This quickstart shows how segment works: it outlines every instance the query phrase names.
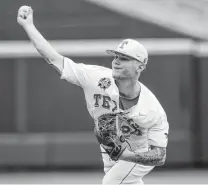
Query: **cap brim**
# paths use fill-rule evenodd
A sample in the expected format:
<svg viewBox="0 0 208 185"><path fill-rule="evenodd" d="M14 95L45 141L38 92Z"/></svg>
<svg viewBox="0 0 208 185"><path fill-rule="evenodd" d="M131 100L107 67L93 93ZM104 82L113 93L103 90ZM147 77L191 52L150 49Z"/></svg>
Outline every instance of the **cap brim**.
<svg viewBox="0 0 208 185"><path fill-rule="evenodd" d="M136 60L142 63L141 61L131 56L121 52L114 50L106 50L106 53L113 56L116 55L121 55L127 57L131 59Z"/></svg>
<svg viewBox="0 0 208 185"><path fill-rule="evenodd" d="M106 53L110 55L122 55L126 57L128 57L132 59L136 59L135 58L124 53L114 50L106 50Z"/></svg>
<svg viewBox="0 0 208 185"><path fill-rule="evenodd" d="M113 50L106 50L106 53L110 55L114 55L120 53L118 54L122 54L120 52Z"/></svg>

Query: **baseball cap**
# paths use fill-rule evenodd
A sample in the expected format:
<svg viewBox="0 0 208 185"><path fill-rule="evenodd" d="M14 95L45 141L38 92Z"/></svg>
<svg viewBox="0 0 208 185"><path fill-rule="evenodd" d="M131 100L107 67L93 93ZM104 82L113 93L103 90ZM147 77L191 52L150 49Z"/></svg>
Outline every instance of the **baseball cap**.
<svg viewBox="0 0 208 185"><path fill-rule="evenodd" d="M125 39L119 44L116 50L106 50L107 53L113 55L124 55L131 58L135 59L146 65L148 60L148 54L146 49L142 44L135 40L131 39Z"/></svg>

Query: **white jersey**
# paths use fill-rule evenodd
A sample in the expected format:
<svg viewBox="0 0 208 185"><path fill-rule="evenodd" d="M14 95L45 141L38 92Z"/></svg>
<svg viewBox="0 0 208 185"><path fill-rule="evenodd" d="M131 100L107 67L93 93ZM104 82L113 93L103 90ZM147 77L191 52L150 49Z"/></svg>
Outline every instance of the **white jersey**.
<svg viewBox="0 0 208 185"><path fill-rule="evenodd" d="M150 145L162 147L166 147L167 145L168 138L167 138L169 126L167 120L165 112L157 99L154 95L146 86L141 83L141 90L138 102L136 105L127 110L120 110L119 105L119 92L117 87L112 76L112 70L108 68L94 65L78 64L67 58L64 58L64 68L62 72L61 79L64 79L70 82L83 88L86 100L87 108L91 116L94 120L96 125L98 117L104 114L120 112L124 112L125 114L134 124L132 124L135 132L130 136L129 141L132 147L130 149L133 151L145 152L149 150ZM114 162L109 160L109 157L103 154L104 165L105 167L106 172ZM151 166L147 171L152 169Z"/></svg>

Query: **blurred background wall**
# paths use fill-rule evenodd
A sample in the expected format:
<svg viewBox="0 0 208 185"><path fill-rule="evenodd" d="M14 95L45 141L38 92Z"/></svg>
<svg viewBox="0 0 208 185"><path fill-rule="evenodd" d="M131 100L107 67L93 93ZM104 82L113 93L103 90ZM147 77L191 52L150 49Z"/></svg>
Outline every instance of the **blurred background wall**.
<svg viewBox="0 0 208 185"><path fill-rule="evenodd" d="M207 1L199 0L197 5L190 1L183 1L183 10L181 6L182 1L169 1L169 4L164 1L134 1L129 0L125 9L125 5L115 0L101 4L97 1L71 0L15 0L0 0L1 15L0 24L0 116L0 164L1 168L12 167L54 167L64 168L102 168L102 162L97 141L93 134L93 121L88 114L83 93L81 89L60 79L60 75L39 56L31 45L25 32L16 22L17 9L24 4L32 6L34 10L34 22L41 33L64 55L70 57L76 62L111 67L112 58L105 54L105 49L116 46L123 38L136 38L147 47L149 54L149 61L147 69L141 77L141 81L157 96L166 111L170 125L170 132L166 166L169 168L174 167L206 167L208 163L208 137L207 133L208 87L206 80L208 76L207 69L208 48L207 35L202 31L208 27L202 22L196 21L191 25L201 23L196 31L191 30L190 22L185 19L180 20L173 15L168 17L168 25L161 17L156 21L151 18L151 9L149 9L149 15L141 16L142 10L150 8L155 9L162 6L178 11L175 16L181 14L181 18L190 15L194 21L200 16L202 21L206 13ZM138 14L131 14L131 9L138 10ZM122 5L120 11L114 8ZM168 16L165 10L162 17ZM186 28L180 25L188 25Z"/></svg>

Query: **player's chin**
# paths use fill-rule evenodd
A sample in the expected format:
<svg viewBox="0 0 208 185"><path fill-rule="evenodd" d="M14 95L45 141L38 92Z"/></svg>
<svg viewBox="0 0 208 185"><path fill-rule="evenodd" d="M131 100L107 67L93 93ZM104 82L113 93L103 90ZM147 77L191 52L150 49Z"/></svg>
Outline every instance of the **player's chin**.
<svg viewBox="0 0 208 185"><path fill-rule="evenodd" d="M117 71L113 71L112 76L114 77L112 78L118 79L122 77L122 74Z"/></svg>

